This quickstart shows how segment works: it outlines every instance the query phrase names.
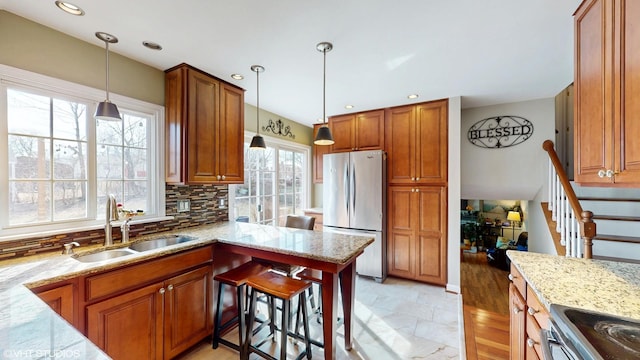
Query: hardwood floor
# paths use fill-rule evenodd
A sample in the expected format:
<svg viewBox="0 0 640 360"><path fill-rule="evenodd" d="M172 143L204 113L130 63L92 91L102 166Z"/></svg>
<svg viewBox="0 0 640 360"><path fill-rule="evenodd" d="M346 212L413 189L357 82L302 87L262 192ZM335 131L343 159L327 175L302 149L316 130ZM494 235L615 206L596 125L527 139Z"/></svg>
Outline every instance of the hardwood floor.
<svg viewBox="0 0 640 360"><path fill-rule="evenodd" d="M509 333L508 272L489 265L485 253L464 253L461 263L461 283L465 329L466 354L468 360L483 359L492 360L509 359Z"/></svg>

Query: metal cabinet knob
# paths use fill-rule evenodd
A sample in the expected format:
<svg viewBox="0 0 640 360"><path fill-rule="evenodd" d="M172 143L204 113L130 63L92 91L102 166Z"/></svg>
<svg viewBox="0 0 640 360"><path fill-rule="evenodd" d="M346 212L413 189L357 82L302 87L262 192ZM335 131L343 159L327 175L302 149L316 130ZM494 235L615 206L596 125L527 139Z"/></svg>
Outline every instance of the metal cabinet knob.
<svg viewBox="0 0 640 360"><path fill-rule="evenodd" d="M534 309L534 308L529 307L527 310L528 314L532 316L533 316L540 311Z"/></svg>
<svg viewBox="0 0 640 360"><path fill-rule="evenodd" d="M223 180L225 180L225 175L222 175L221 178Z"/></svg>
<svg viewBox="0 0 640 360"><path fill-rule="evenodd" d="M607 176L605 177L611 178L615 175L617 174L613 171L609 169L610 170L607 170L605 174Z"/></svg>
<svg viewBox="0 0 640 360"><path fill-rule="evenodd" d="M159 291L160 294L164 294L165 292L165 288L160 288Z"/></svg>
<svg viewBox="0 0 640 360"><path fill-rule="evenodd" d="M523 310L516 308L518 307L514 307L513 312L513 313L517 315L518 314Z"/></svg>
<svg viewBox="0 0 640 360"><path fill-rule="evenodd" d="M411 181L415 181L415 177L413 177L412 176Z"/></svg>
<svg viewBox="0 0 640 360"><path fill-rule="evenodd" d="M419 181L420 179L420 177L416 177L416 181Z"/></svg>
<svg viewBox="0 0 640 360"><path fill-rule="evenodd" d="M172 286L174 285L168 285L167 289L168 291L172 291L174 287Z"/></svg>
<svg viewBox="0 0 640 360"><path fill-rule="evenodd" d="M534 339L528 338L527 341L527 346L531 348L533 348L534 347L536 343Z"/></svg>
<svg viewBox="0 0 640 360"><path fill-rule="evenodd" d="M515 277L514 275L510 273L508 276L508 279L511 281L513 281Z"/></svg>
<svg viewBox="0 0 640 360"><path fill-rule="evenodd" d="M416 192L419 192L420 190L421 189L416 189Z"/></svg>
<svg viewBox="0 0 640 360"><path fill-rule="evenodd" d="M602 170L599 170L597 174L599 178L604 178L604 177L606 173L604 169L600 169Z"/></svg>

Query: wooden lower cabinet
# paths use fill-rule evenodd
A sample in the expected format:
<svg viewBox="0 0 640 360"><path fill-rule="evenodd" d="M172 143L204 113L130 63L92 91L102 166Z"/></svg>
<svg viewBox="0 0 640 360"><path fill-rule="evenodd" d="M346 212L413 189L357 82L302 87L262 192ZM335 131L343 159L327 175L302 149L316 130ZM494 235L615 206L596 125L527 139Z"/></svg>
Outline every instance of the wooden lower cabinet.
<svg viewBox="0 0 640 360"><path fill-rule="evenodd" d="M446 271L447 266L446 255L446 187L436 186L422 186L418 187L400 186L390 186L388 192L388 237L388 268L391 275L445 286L447 280Z"/></svg>
<svg viewBox="0 0 640 360"><path fill-rule="evenodd" d="M535 360L543 358L541 346L541 340L540 329L548 329L549 313L539 300L533 290L526 282L515 266L512 263L510 275L511 283L509 287L510 321L510 358L513 360Z"/></svg>
<svg viewBox="0 0 640 360"><path fill-rule="evenodd" d="M170 359L187 349L209 334L211 330L211 304L210 300L212 272L211 267L207 265L181 275L87 306L87 337L114 359Z"/></svg>
<svg viewBox="0 0 640 360"><path fill-rule="evenodd" d="M76 305L75 283L66 283L61 285L55 285L55 287L44 290L34 289L34 293L46 303L58 314L68 322L74 326L77 326Z"/></svg>
<svg viewBox="0 0 640 360"><path fill-rule="evenodd" d="M86 307L87 319L87 337L110 356L114 359L163 359L162 327L163 321L162 313L163 293L161 295L162 283L157 283L142 288Z"/></svg>

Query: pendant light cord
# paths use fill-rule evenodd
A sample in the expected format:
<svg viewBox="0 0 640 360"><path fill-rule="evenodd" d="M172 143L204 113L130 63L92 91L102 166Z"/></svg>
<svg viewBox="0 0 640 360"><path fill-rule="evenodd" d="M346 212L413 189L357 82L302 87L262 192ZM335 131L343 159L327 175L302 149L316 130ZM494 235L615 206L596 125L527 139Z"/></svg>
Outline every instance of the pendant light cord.
<svg viewBox="0 0 640 360"><path fill-rule="evenodd" d="M326 58L327 48L323 49L323 124L327 123L326 122Z"/></svg>
<svg viewBox="0 0 640 360"><path fill-rule="evenodd" d="M109 102L109 42L107 41L105 41L106 47L106 101Z"/></svg>
<svg viewBox="0 0 640 360"><path fill-rule="evenodd" d="M258 137L260 134L259 116L260 106L259 85L259 72L260 74L259 68L256 72L257 78L257 104L256 119L257 131Z"/></svg>

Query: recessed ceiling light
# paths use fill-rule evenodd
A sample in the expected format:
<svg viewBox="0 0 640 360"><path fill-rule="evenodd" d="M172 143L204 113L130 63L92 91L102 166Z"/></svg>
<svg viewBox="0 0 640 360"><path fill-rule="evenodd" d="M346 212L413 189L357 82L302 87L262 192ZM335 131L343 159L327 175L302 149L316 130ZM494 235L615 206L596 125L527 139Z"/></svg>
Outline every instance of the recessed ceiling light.
<svg viewBox="0 0 640 360"><path fill-rule="evenodd" d="M345 109L351 109L355 106L352 105L345 105Z"/></svg>
<svg viewBox="0 0 640 360"><path fill-rule="evenodd" d="M235 74L231 74L231 78L232 78L236 80L243 80L244 78L244 76L243 75L234 73Z"/></svg>
<svg viewBox="0 0 640 360"><path fill-rule="evenodd" d="M67 2L59 1L55 1L55 5L62 10L70 14L80 16L84 15L86 13L81 8L71 3Z"/></svg>
<svg viewBox="0 0 640 360"><path fill-rule="evenodd" d="M411 94L407 96L409 99L415 99L419 97L419 95L417 94Z"/></svg>
<svg viewBox="0 0 640 360"><path fill-rule="evenodd" d="M153 50L162 50L162 46L154 42L148 41L143 41L142 44L146 47Z"/></svg>

